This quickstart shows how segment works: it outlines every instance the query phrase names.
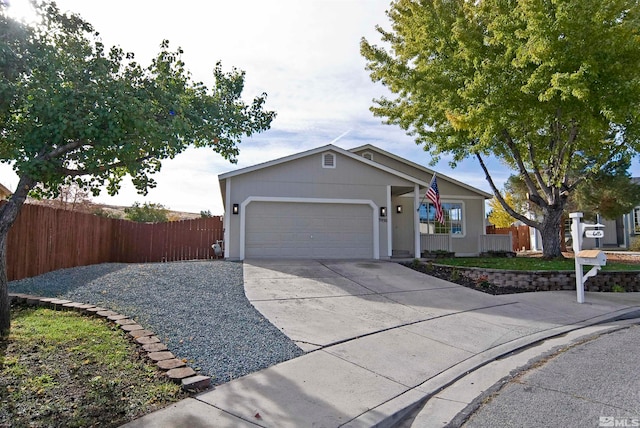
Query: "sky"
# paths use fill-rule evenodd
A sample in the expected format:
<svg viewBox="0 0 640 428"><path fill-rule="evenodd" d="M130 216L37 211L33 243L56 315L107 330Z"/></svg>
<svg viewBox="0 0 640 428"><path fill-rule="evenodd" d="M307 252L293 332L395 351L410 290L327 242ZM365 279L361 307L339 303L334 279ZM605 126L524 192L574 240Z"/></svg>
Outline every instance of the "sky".
<svg viewBox="0 0 640 428"><path fill-rule="evenodd" d="M118 196L111 197L104 193L92 201L106 204L128 206L136 202L159 203L173 210L198 213L206 209L216 216L224 213L217 175L331 143L345 149L371 144L485 191L491 192L476 159L465 160L452 170L445 156L434 166L430 165L431 157L397 126L386 125L371 113L372 100L386 94L383 85L371 81L358 47L362 36L374 44L380 41L375 25L390 28L386 12L391 0L214 0L205 2L194 0L169 1L161 0L112 0L108 1L56 0L60 10L76 12L95 27L106 46L117 45L135 54L137 61L146 66L158 51L162 39L168 39L173 47L184 48L183 58L195 81L202 81L210 88L213 84L213 69L218 60L227 72L234 66L246 72L244 95L246 102L264 92L268 95L265 108L278 113L269 130L242 141L237 165L232 164L210 149L190 149L171 160L163 161L162 170L153 176L158 184L146 197L138 194L127 178ZM488 165L499 188L511 173L502 163L491 159ZM0 182L13 190L19 179L6 164L0 164ZM24 0L12 0L13 7L18 8Z"/></svg>

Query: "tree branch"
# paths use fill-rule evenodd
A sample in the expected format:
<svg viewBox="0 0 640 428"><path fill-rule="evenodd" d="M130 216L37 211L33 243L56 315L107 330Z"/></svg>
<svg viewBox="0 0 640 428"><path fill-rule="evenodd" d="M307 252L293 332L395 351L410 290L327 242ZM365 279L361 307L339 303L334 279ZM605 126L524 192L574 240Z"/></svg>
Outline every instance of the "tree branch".
<svg viewBox="0 0 640 428"><path fill-rule="evenodd" d="M75 141L58 147L47 153L43 150L36 158L35 160L39 160L46 161L57 158L62 155L81 146L85 144L80 141Z"/></svg>
<svg viewBox="0 0 640 428"><path fill-rule="evenodd" d="M511 137L506 129L503 129L502 133L506 143L508 147L513 155L522 176L529 191L530 199L533 201L535 200L530 198L536 198L541 201L542 199L539 194L538 190L532 180L526 168L518 150L517 150L516 146ZM486 168L482 168L485 169L485 174L489 174ZM478 156L479 160L482 159Z"/></svg>
<svg viewBox="0 0 640 428"><path fill-rule="evenodd" d="M535 156L534 149L531 143L528 143L527 145L530 161L532 165L534 175L538 184L539 188L543 190L548 199L552 199L552 195L551 190L545 183L543 178L540 173L540 169L538 164L535 160Z"/></svg>
<svg viewBox="0 0 640 428"><path fill-rule="evenodd" d="M105 172L113 169L125 166L131 163L131 162L120 161L106 166L99 167L93 170L89 169L84 169L80 170L76 169L72 169L61 167L56 169L61 173L71 177L75 177L92 174ZM132 163L139 163L150 159L155 156L149 155L144 157L136 158Z"/></svg>
<svg viewBox="0 0 640 428"><path fill-rule="evenodd" d="M521 214L517 213L512 207L508 205L495 185L491 176L480 154L476 153L477 158L488 182L497 200L498 200L508 214L521 221L531 227L538 229L542 226L540 223L530 219Z"/></svg>

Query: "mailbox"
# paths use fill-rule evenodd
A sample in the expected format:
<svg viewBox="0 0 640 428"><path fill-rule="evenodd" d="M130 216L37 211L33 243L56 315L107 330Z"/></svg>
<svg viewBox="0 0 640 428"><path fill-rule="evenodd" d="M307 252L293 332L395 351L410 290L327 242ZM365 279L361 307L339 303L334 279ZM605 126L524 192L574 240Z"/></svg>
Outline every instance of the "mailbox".
<svg viewBox="0 0 640 428"><path fill-rule="evenodd" d="M585 230L585 232L584 233L586 238L604 238L604 231L600 229L595 229L597 230Z"/></svg>
<svg viewBox="0 0 640 428"><path fill-rule="evenodd" d="M605 266L606 264L606 256L603 251L597 250L583 250L578 253L576 259L577 262L582 265Z"/></svg>

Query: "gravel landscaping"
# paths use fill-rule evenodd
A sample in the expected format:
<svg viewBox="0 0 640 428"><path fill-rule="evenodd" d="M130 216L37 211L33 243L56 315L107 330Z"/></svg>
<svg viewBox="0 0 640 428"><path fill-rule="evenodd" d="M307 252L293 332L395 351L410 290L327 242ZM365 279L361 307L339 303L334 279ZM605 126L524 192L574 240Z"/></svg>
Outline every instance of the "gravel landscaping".
<svg viewBox="0 0 640 428"><path fill-rule="evenodd" d="M303 351L259 313L244 296L242 263L217 260L143 264L102 264L61 270L9 283L9 292L59 298L102 306L137 320L142 326L155 332L177 357L187 359L189 366L212 378L212 384L220 384L301 355Z"/></svg>

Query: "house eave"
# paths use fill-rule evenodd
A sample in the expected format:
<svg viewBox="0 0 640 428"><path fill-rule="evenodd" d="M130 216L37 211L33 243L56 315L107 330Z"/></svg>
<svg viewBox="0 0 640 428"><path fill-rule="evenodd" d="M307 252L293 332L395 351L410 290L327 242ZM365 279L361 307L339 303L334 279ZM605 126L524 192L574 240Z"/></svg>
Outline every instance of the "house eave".
<svg viewBox="0 0 640 428"><path fill-rule="evenodd" d="M349 149L349 152L356 152L366 150L376 152L412 167L413 167L422 171L429 175L433 175L436 171L433 170L411 161L386 151L370 144L366 144L361 146ZM442 177L448 181L459 186L483 196L486 199L491 199L494 195L459 181L444 174L437 172L438 177Z"/></svg>
<svg viewBox="0 0 640 428"><path fill-rule="evenodd" d="M253 166L247 167L221 174L218 177L222 188L224 180L237 176L246 174L302 158L329 151L333 151L339 154L343 155L352 159L406 180L414 184L417 184L423 187L428 187L429 183L409 175L364 158L342 148L330 144L313 149L288 156L259 164Z"/></svg>

